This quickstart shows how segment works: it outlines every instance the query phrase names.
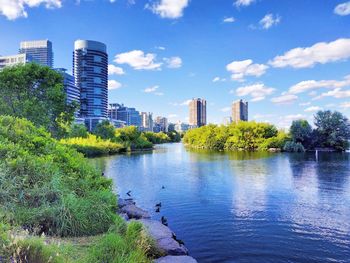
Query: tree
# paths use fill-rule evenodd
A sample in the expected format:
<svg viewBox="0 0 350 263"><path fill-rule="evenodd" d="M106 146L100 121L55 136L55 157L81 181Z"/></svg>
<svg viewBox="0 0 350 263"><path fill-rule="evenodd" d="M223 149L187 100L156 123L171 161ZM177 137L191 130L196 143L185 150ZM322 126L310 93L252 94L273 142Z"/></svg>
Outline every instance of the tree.
<svg viewBox="0 0 350 263"><path fill-rule="evenodd" d="M349 148L350 132L350 126L349 121L344 115L339 112L335 111L333 112L328 110L326 111L320 111L316 113L315 118L315 124L316 128L315 132L316 140L316 145L320 147L329 147L333 148L337 150L343 151Z"/></svg>
<svg viewBox="0 0 350 263"><path fill-rule="evenodd" d="M57 72L47 67L32 63L23 65L19 65L5 68L0 72L0 115L8 115L18 117L25 118L33 122L35 126L43 126L56 137L61 137L66 133L74 119L74 114L77 104L67 104L63 83L63 77Z"/></svg>
<svg viewBox="0 0 350 263"><path fill-rule="evenodd" d="M106 120L96 125L96 126L93 132L95 135L103 139L111 139L111 140L115 138L115 132L116 130L114 126L107 120Z"/></svg>
<svg viewBox="0 0 350 263"><path fill-rule="evenodd" d="M85 125L83 124L73 124L69 132L68 137L73 138L87 138L88 136L88 131Z"/></svg>
<svg viewBox="0 0 350 263"><path fill-rule="evenodd" d="M310 124L305 120L297 120L293 121L291 126L290 129L290 134L292 138L293 141L297 143L301 143L305 148L309 148L311 141L312 132L312 128Z"/></svg>

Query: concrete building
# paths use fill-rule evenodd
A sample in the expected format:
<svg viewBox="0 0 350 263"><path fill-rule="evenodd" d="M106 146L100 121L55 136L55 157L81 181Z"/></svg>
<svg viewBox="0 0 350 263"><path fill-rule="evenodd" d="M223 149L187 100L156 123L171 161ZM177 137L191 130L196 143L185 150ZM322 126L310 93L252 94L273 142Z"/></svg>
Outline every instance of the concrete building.
<svg viewBox="0 0 350 263"><path fill-rule="evenodd" d="M20 47L19 52L21 54L26 54L32 57L34 61L40 64L40 65L47 66L53 68L54 58L52 46L52 42L48 40L35 40L33 41L24 41L20 43Z"/></svg>
<svg viewBox="0 0 350 263"><path fill-rule="evenodd" d="M232 123L232 117L228 116L226 117L224 117L223 122L224 125L228 125Z"/></svg>
<svg viewBox="0 0 350 263"><path fill-rule="evenodd" d="M233 102L232 107L232 121L236 123L240 121L248 121L248 102L243 102L242 98L241 100L240 100Z"/></svg>
<svg viewBox="0 0 350 263"><path fill-rule="evenodd" d="M29 63L34 61L32 57L30 55L26 54L19 54L15 55L5 56L0 56L0 69L1 69L8 66L12 66L20 64L24 64Z"/></svg>
<svg viewBox="0 0 350 263"><path fill-rule="evenodd" d="M150 113L145 112L141 112L140 114L141 120L141 126L143 131L153 131L153 120L152 113L148 112Z"/></svg>
<svg viewBox="0 0 350 263"><path fill-rule="evenodd" d="M155 123L153 131L156 132L168 132L168 119L164 117L158 116L155 121Z"/></svg>
<svg viewBox="0 0 350 263"><path fill-rule="evenodd" d="M181 122L179 122L175 124L175 131L176 131L180 133L184 132L190 129L191 128L189 124Z"/></svg>
<svg viewBox="0 0 350 263"><path fill-rule="evenodd" d="M75 78L75 84L80 90L80 117L86 119L86 124L90 130L92 129L100 122L107 119L108 97L108 58L106 45L100 42L88 40L78 40L74 42L73 65L73 74Z"/></svg>
<svg viewBox="0 0 350 263"><path fill-rule="evenodd" d="M200 127L206 125L207 121L206 114L206 100L198 98L196 99L192 99L190 103L189 104L189 124L192 126Z"/></svg>

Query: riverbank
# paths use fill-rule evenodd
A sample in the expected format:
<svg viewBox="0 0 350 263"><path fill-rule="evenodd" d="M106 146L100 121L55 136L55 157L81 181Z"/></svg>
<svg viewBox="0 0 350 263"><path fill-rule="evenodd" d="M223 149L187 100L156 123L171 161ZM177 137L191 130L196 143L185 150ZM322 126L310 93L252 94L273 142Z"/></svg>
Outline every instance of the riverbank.
<svg viewBox="0 0 350 263"><path fill-rule="evenodd" d="M197 262L194 258L189 256L188 250L182 241L177 239L176 235L167 225L166 219L163 219L163 223L156 220L152 220L150 214L145 210L137 206L135 201L131 198L125 199L118 197L118 212L121 217L127 222L134 221L142 223L147 232L154 241L157 249L162 256L156 259L155 258L155 263L195 263ZM161 204L158 204L158 209L160 208Z"/></svg>

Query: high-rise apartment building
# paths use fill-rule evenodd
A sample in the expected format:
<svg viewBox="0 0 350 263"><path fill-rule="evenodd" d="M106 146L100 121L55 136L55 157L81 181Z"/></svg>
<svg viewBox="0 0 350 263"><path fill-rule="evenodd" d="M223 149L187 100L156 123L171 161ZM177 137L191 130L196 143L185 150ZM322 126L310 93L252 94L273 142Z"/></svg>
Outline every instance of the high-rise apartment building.
<svg viewBox="0 0 350 263"><path fill-rule="evenodd" d="M150 113L145 112L141 112L140 114L141 118L141 126L144 131L153 131L153 122L152 113L148 112Z"/></svg>
<svg viewBox="0 0 350 263"><path fill-rule="evenodd" d="M206 125L207 121L206 114L206 100L198 98L196 99L192 99L190 103L189 104L189 123L191 126L200 127Z"/></svg>
<svg viewBox="0 0 350 263"><path fill-rule="evenodd" d="M244 121L248 121L248 102L243 102L243 100L239 100L232 103L232 121L235 122Z"/></svg>
<svg viewBox="0 0 350 263"><path fill-rule="evenodd" d="M77 40L74 45L73 66L73 74L75 78L75 82L81 93L80 98L81 105L80 112L80 117L84 118L90 129L102 120L107 118L108 98L108 58L106 45L100 42L88 40Z"/></svg>
<svg viewBox="0 0 350 263"><path fill-rule="evenodd" d="M168 132L168 119L164 117L158 116L155 121L154 130L153 128L154 132Z"/></svg>
<svg viewBox="0 0 350 263"><path fill-rule="evenodd" d="M63 78L64 88L66 95L66 99L68 104L75 102L79 105L80 105L80 89L75 85L75 81L74 77L66 72L67 70L63 68L58 68L54 70L61 74Z"/></svg>
<svg viewBox="0 0 350 263"><path fill-rule="evenodd" d="M32 41L24 41L20 43L20 47L19 52L21 54L26 54L32 57L33 60L41 65L51 67L52 69L54 59L53 55L52 42L48 40L36 40Z"/></svg>
<svg viewBox="0 0 350 263"><path fill-rule="evenodd" d="M33 62L33 58L29 55L25 54L19 54L15 55L5 56L0 56L0 69L1 69L8 66L12 66L20 64L25 64L31 62Z"/></svg>

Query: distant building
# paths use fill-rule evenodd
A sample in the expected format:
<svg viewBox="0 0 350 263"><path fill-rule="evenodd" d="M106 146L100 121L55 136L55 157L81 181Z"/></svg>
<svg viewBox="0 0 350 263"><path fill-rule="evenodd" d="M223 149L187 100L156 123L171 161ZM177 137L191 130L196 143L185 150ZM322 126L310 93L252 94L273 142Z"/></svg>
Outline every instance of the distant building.
<svg viewBox="0 0 350 263"><path fill-rule="evenodd" d="M141 127L141 119L139 111L138 111L134 108L125 107L124 105L120 105L120 106L117 111L117 119L123 121L124 121L127 126L134 126Z"/></svg>
<svg viewBox="0 0 350 263"><path fill-rule="evenodd" d="M121 106L120 104L116 103L110 103L108 109L107 114L109 119L118 120L118 110Z"/></svg>
<svg viewBox="0 0 350 263"><path fill-rule="evenodd" d="M176 131L175 130L175 124L173 123L169 123L168 126L168 132Z"/></svg>
<svg viewBox="0 0 350 263"><path fill-rule="evenodd" d="M26 54L32 57L34 61L40 64L40 65L47 66L53 68L54 57L53 52L52 46L52 42L48 40L36 40L32 41L24 41L20 43L20 47L19 52L21 54Z"/></svg>
<svg viewBox="0 0 350 263"><path fill-rule="evenodd" d="M66 72L67 70L63 68L54 69L63 76L64 84L64 88L66 95L67 103L71 103L74 102L78 103L79 106L80 104L80 89L75 85L75 81L74 77Z"/></svg>
<svg viewBox="0 0 350 263"><path fill-rule="evenodd" d="M235 122L244 121L248 121L248 102L243 102L243 100L239 100L232 103L232 121Z"/></svg>
<svg viewBox="0 0 350 263"><path fill-rule="evenodd" d="M186 123L178 122L179 123L175 124L175 131L176 131L180 133L184 132L190 129L190 125Z"/></svg>
<svg viewBox="0 0 350 263"><path fill-rule="evenodd" d="M206 100L198 98L199 99L192 99L190 103L189 104L189 124L193 126L200 127L206 125L207 121L206 114Z"/></svg>
<svg viewBox="0 0 350 263"><path fill-rule="evenodd" d="M141 126L143 131L153 131L153 120L152 113L148 112L150 113L145 112L141 112L140 114L141 120Z"/></svg>
<svg viewBox="0 0 350 263"><path fill-rule="evenodd" d="M164 117L158 116L155 121L155 123L153 131L156 132L168 132L168 119Z"/></svg>
<svg viewBox="0 0 350 263"><path fill-rule="evenodd" d="M78 40L74 42L73 69L73 74L75 78L75 85L79 88L81 93L80 98L80 116L86 120L86 124L90 130L93 129L100 122L107 119L108 97L108 58L106 45L100 42L88 40Z"/></svg>
<svg viewBox="0 0 350 263"><path fill-rule="evenodd" d="M32 57L30 55L24 54L19 54L15 55L5 56L0 56L0 69L1 69L8 66L12 66L20 64L24 64L29 63L34 61Z"/></svg>
<svg viewBox="0 0 350 263"><path fill-rule="evenodd" d="M232 123L232 117L228 116L229 117L224 117L223 122L224 125L228 125Z"/></svg>

